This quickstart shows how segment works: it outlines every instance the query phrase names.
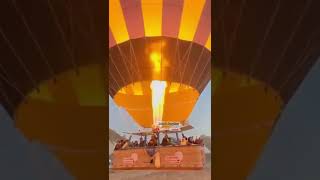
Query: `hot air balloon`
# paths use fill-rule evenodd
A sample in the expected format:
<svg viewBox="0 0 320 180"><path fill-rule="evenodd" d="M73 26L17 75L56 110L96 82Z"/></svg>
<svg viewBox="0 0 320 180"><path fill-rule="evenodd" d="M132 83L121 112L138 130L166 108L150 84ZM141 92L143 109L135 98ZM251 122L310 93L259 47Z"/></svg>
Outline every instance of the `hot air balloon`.
<svg viewBox="0 0 320 180"><path fill-rule="evenodd" d="M255 168L255 164L272 133L273 128L276 124L277 120L319 55L319 37L320 33L318 19L320 14L316 7L320 5L318 1L274 1L244 1L215 1L214 26L215 30L214 39L215 58L213 70L213 85L214 89L212 105L213 128L215 157L214 162L215 179L246 179ZM303 116L300 120L303 124Z"/></svg>
<svg viewBox="0 0 320 180"><path fill-rule="evenodd" d="M116 103L120 106L125 108L137 123L143 127L151 127L153 123L153 108L154 104L150 103L152 98L152 89L151 85L158 86L153 89L159 89L165 91L165 98L157 101L164 101L163 110L162 121L173 121L182 123L186 121L197 99L211 78L210 74L211 64L210 42L211 24L210 1L201 0L196 2L187 0L183 1L120 1L114 0L109 2L109 40L109 93ZM158 82L166 82L166 84L156 83Z"/></svg>
<svg viewBox="0 0 320 180"><path fill-rule="evenodd" d="M95 0L89 2L85 0L69 1L54 0L31 2L17 0L1 2L0 10L1 14L0 27L0 103L12 117L15 127L26 139L26 143L36 142L53 156L59 163L59 167L45 160L50 158L41 159L46 164L53 168L64 169L66 173L77 179L106 179L105 139L107 135L107 120L106 71L106 42L107 36L105 24L107 15L102 14L108 10L105 1ZM30 158L30 166L32 166L32 158ZM52 171L48 167L48 172Z"/></svg>
<svg viewBox="0 0 320 180"><path fill-rule="evenodd" d="M208 83L211 79L211 0L201 0L197 1L189 0L158 0L154 1L142 0L127 1L123 0L110 0L109 6L109 94L117 105L125 109L137 124L144 128L153 128L159 131L156 127L167 126L171 123L181 124L183 126L187 125L188 118L199 96ZM129 156L132 151L126 153L130 154L124 155L124 151L114 151L114 167L119 168L128 167L123 163L128 161L130 167L150 167L138 161L132 164L128 159L122 161L122 156ZM199 153L198 159L194 159L194 165L189 160L189 166L199 167L203 166L201 158L201 147L193 152ZM146 157L144 150L133 150L140 156ZM166 150L161 149L161 157L166 154ZM181 166L188 167L187 163Z"/></svg>

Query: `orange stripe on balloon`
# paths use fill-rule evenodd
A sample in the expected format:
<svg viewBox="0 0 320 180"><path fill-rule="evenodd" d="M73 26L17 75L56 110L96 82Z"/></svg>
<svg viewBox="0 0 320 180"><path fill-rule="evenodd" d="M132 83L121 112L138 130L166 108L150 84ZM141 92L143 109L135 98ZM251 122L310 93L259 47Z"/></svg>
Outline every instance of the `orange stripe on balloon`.
<svg viewBox="0 0 320 180"><path fill-rule="evenodd" d="M203 8L206 1L204 0L185 0L184 3L182 16L180 26L179 36L178 37L183 40L192 41L193 39L198 26L200 17L202 13Z"/></svg>
<svg viewBox="0 0 320 180"><path fill-rule="evenodd" d="M199 44L204 46L211 32L211 2L212 1L208 0L206 2L200 18L196 33L195 34L194 39L193 41Z"/></svg>
<svg viewBox="0 0 320 180"><path fill-rule="evenodd" d="M181 19L182 12L183 6L183 0L173 0L175 1L169 0L165 0L163 1L162 28L162 35L164 36L177 38L179 33L179 27Z"/></svg>
<svg viewBox="0 0 320 180"><path fill-rule="evenodd" d="M139 0L120 0L120 1L125 19L126 24L130 39L134 39L142 37L144 37L145 33L144 29L144 25L142 12L141 1Z"/></svg>
<svg viewBox="0 0 320 180"><path fill-rule="evenodd" d="M122 10L121 5L119 0L109 0L109 25L112 33L115 39L118 44L123 42L129 40L129 36L128 34L126 25Z"/></svg>

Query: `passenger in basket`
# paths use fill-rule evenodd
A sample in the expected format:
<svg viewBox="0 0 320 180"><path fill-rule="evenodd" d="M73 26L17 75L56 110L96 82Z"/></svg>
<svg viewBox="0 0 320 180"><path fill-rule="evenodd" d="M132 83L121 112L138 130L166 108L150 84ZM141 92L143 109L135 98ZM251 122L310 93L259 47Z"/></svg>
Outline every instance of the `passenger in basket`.
<svg viewBox="0 0 320 180"><path fill-rule="evenodd" d="M183 134L182 132L182 137L184 138L188 138Z"/></svg>
<svg viewBox="0 0 320 180"><path fill-rule="evenodd" d="M188 143L186 144L191 145L193 144L193 137L192 136L188 138Z"/></svg>
<svg viewBox="0 0 320 180"><path fill-rule="evenodd" d="M165 146L169 145L169 138L167 134L165 134L165 136L163 138L161 145Z"/></svg>
<svg viewBox="0 0 320 180"><path fill-rule="evenodd" d="M148 144L148 146L157 146L157 139L156 135L152 135L151 139Z"/></svg>
<svg viewBox="0 0 320 180"><path fill-rule="evenodd" d="M180 145L187 145L187 141L186 137L183 137L181 140Z"/></svg>
<svg viewBox="0 0 320 180"><path fill-rule="evenodd" d="M142 135L140 138L139 146L142 147L144 146L145 142L143 139Z"/></svg>
<svg viewBox="0 0 320 180"><path fill-rule="evenodd" d="M173 145L173 141L171 137L169 137L168 140L168 145Z"/></svg>
<svg viewBox="0 0 320 180"><path fill-rule="evenodd" d="M121 142L122 141L118 140L114 149L114 150L118 150L121 149Z"/></svg>
<svg viewBox="0 0 320 180"><path fill-rule="evenodd" d="M133 147L138 147L139 145L138 141L137 140L133 143Z"/></svg>

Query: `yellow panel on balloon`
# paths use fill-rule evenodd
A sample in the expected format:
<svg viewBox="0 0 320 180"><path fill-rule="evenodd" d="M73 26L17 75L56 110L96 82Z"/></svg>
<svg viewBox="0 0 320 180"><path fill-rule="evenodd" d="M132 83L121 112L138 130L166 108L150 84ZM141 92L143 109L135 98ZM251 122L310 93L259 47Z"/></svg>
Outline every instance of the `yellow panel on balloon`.
<svg viewBox="0 0 320 180"><path fill-rule="evenodd" d="M161 36L162 34L162 14L163 0L142 0L142 8L144 23L145 32L145 36L149 37L156 36Z"/></svg>
<svg viewBox="0 0 320 180"><path fill-rule="evenodd" d="M80 72L78 76L74 77L71 79L75 94L76 94L78 101L79 104L85 106L102 106L106 105L106 103L105 98L101 98L101 97L105 97L105 94L106 88L104 88L104 83L105 79L104 72L102 72L106 69L100 67L100 65L89 65L80 68Z"/></svg>
<svg viewBox="0 0 320 180"><path fill-rule="evenodd" d="M185 0L184 3L183 9L180 26L179 35L179 39L190 41L194 40L193 39L198 26L201 15L206 1L204 0Z"/></svg>
<svg viewBox="0 0 320 180"><path fill-rule="evenodd" d="M211 51L211 32L206 42L205 47L209 50Z"/></svg>
<svg viewBox="0 0 320 180"><path fill-rule="evenodd" d="M170 121L179 122L183 123L188 120L188 118L192 111L196 103L199 96L199 93L194 89L189 89L180 88L178 92L174 93L171 93L167 94L165 101L164 110L163 121Z"/></svg>
<svg viewBox="0 0 320 180"><path fill-rule="evenodd" d="M116 42L118 44L123 42L129 40L129 37L125 21L121 6L120 1L118 0L110 0L109 3L109 25Z"/></svg>

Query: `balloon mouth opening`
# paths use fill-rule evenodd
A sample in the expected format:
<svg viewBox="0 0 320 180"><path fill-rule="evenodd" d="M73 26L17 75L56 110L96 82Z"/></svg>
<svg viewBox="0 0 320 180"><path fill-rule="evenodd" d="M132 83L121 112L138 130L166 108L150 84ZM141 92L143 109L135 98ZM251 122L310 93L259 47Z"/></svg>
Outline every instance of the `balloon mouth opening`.
<svg viewBox="0 0 320 180"><path fill-rule="evenodd" d="M142 127L146 128L150 128L154 126L162 123L171 122L184 123L188 118L194 106L197 101L200 94L197 89L191 86L177 82L174 82L162 80L148 80L144 81L140 81L129 84L125 86L118 90L113 99L115 103L119 108L123 108L131 117L133 121L134 121Z"/></svg>
<svg viewBox="0 0 320 180"><path fill-rule="evenodd" d="M154 87L154 89L162 88L163 84L165 84L165 88L162 89L165 91L165 94L172 94L182 92L191 91L195 92L199 94L198 90L191 86L181 83L177 82L173 82L161 80L148 80L144 81L139 81L132 83L120 88L115 95L115 97L121 95L125 95L144 96L151 96L152 94L152 84Z"/></svg>

